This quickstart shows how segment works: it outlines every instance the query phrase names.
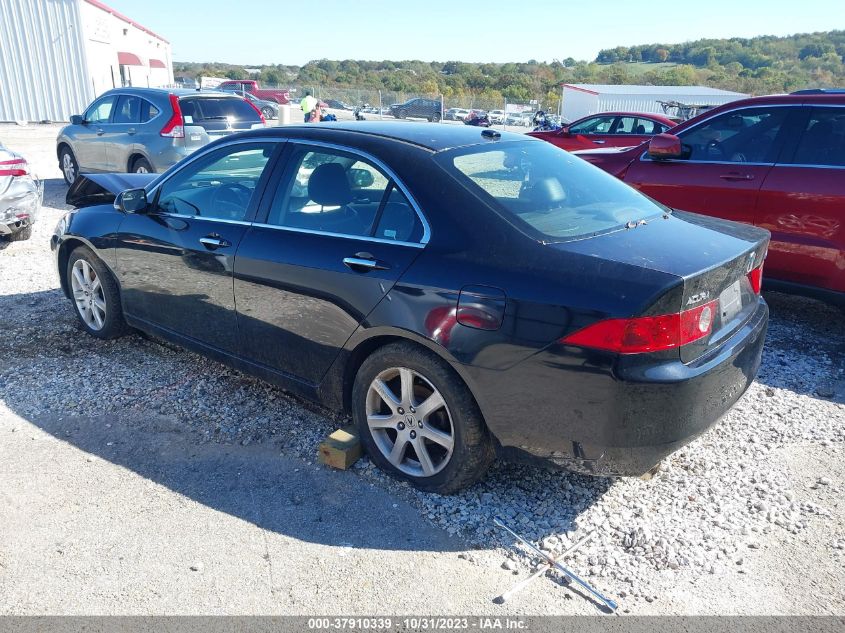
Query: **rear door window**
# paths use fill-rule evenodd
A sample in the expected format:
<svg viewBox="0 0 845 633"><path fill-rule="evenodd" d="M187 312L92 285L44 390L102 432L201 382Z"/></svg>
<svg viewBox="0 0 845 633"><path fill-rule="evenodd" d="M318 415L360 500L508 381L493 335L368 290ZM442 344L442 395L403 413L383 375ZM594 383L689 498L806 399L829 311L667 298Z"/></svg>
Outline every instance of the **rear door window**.
<svg viewBox="0 0 845 633"><path fill-rule="evenodd" d="M814 108L811 112L794 155L790 163L795 165L826 166L840 167L845 166L845 108Z"/></svg>
<svg viewBox="0 0 845 633"><path fill-rule="evenodd" d="M140 122L141 108L141 104L142 100L138 97L133 95L121 95L118 99L113 117L112 122L116 124L128 124Z"/></svg>
<svg viewBox="0 0 845 633"><path fill-rule="evenodd" d="M141 110L141 122L144 123L154 118L158 115L160 111L155 105L150 102L146 100L142 99Z"/></svg>

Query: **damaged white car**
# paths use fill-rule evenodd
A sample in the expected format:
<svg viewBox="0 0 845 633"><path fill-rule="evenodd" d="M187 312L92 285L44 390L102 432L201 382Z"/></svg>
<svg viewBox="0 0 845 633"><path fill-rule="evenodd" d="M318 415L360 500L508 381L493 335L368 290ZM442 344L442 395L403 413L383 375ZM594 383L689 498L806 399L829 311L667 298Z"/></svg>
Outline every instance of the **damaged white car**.
<svg viewBox="0 0 845 633"><path fill-rule="evenodd" d="M23 157L6 148L0 142L0 238L4 237L11 241L27 240L31 237L32 227L42 203L43 193L43 185L32 173L29 165Z"/></svg>

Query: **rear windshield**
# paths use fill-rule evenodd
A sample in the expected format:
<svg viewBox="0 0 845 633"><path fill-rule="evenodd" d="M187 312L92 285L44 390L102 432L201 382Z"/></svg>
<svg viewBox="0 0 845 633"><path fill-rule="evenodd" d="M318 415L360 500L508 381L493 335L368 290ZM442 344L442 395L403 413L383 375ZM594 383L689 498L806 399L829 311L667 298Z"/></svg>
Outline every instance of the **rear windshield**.
<svg viewBox="0 0 845 633"><path fill-rule="evenodd" d="M544 241L561 241L609 231L623 227L629 222L642 220L664 213L667 209L596 167L573 155L546 142L531 142L519 141L462 148L440 153L435 158L445 170L529 235Z"/></svg>
<svg viewBox="0 0 845 633"><path fill-rule="evenodd" d="M195 122L230 119L240 121L253 121L260 124L260 116L254 107L239 97L205 97L201 98L189 98L180 100L180 107L184 117L190 117Z"/></svg>

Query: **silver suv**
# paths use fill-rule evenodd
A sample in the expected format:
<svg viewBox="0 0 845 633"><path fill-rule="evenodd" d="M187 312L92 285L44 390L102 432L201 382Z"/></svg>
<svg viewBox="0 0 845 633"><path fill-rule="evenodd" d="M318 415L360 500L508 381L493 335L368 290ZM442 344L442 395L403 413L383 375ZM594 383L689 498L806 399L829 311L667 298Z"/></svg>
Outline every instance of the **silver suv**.
<svg viewBox="0 0 845 633"><path fill-rule="evenodd" d="M137 173L162 172L198 148L222 136L236 132L264 126L265 122L259 110L241 97L226 92L143 88L122 88L106 92L94 101L82 115L73 115L57 137L57 157L65 179L70 185L81 172L132 172Z"/></svg>

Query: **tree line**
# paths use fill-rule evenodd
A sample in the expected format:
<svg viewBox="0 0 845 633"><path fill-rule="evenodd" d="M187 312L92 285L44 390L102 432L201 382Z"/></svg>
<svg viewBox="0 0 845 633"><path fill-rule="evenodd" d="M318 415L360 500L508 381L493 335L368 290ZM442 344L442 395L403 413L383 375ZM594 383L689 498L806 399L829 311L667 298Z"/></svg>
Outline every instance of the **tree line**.
<svg viewBox="0 0 845 633"><path fill-rule="evenodd" d="M548 109L556 108L560 83L638 84L657 85L701 85L753 94L788 92L802 88L845 86L845 31L829 31L784 37L764 36L749 38L705 39L679 44L652 44L601 50L594 61L580 61L570 58L556 59L549 63L532 60L522 63L484 63L404 61L314 60L300 66L282 64L249 66L214 63L174 62L174 75L187 77L208 76L234 78L255 78L265 84L283 87L289 85L377 90L408 94L443 94L448 103L457 105L468 101L498 103L538 100Z"/></svg>

